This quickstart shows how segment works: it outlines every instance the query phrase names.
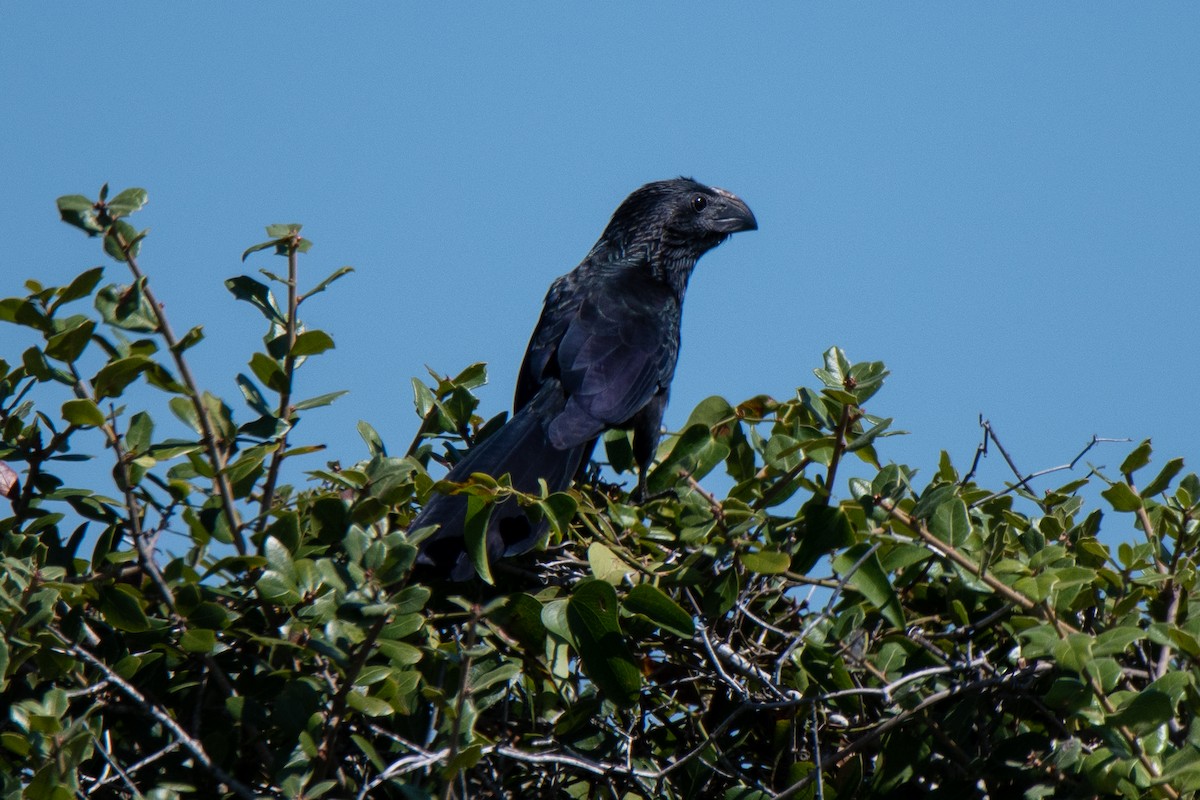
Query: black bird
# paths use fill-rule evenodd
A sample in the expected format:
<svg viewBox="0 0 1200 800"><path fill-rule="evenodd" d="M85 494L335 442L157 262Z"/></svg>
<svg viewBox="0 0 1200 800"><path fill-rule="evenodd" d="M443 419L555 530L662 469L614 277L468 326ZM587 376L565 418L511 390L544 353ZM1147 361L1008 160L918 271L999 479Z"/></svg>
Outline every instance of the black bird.
<svg viewBox="0 0 1200 800"><path fill-rule="evenodd" d="M689 278L698 259L734 232L757 229L756 219L746 204L732 193L685 178L650 183L633 192L616 210L602 235L581 263L551 285L538 323L529 342L516 387L513 417L491 436L470 450L450 471L445 480L463 482L470 474L510 475L514 489L536 494L543 478L551 491L563 490L586 463L599 436L608 429L633 429L633 452L639 469L639 494L644 494L645 476L654 455L678 355L682 303ZM421 543L417 563L437 574L462 582L476 573L464 549L465 496L434 494L411 524L410 531L435 524L441 527ZM494 505L486 534L488 560L529 550L545 531L546 524L532 524L520 506L511 500Z"/></svg>

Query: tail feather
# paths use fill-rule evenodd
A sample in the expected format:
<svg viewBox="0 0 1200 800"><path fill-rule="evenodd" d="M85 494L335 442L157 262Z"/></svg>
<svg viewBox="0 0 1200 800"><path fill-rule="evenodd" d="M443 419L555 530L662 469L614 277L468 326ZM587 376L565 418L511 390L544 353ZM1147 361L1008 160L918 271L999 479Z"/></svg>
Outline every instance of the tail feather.
<svg viewBox="0 0 1200 800"><path fill-rule="evenodd" d="M508 473L515 489L527 493L538 493L540 479L545 480L551 492L567 488L583 461L590 455L590 444L558 449L552 445L546 430L551 419L563 408L563 392L557 381L548 381L531 402L523 407L491 437L470 450L446 476L446 480L463 482L473 473L484 473L498 478ZM464 528L467 502L466 496L434 494L412 523L410 530L437 524L440 529L422 542L416 563L457 581L469 580L476 573L465 550ZM493 506L486 537L488 556L491 560L529 550L545 532L548 523L531 523L520 505L513 500L507 500Z"/></svg>

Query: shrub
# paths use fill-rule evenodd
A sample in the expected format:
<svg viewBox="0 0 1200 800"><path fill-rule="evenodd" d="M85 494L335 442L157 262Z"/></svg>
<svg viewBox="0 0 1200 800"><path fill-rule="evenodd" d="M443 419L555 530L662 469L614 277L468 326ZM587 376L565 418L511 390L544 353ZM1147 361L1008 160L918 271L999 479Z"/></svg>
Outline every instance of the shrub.
<svg viewBox="0 0 1200 800"><path fill-rule="evenodd" d="M478 569L493 582L425 583L411 572L416 551L406 529L443 463L500 424L480 417L472 391L486 380L482 364L414 385L417 437L397 456L362 422L363 461L314 470L301 486L285 485L285 461L320 449L291 441L297 419L339 393L299 400L292 395L296 370L334 345L329 335L300 324L302 305L348 271L345 267L301 293L297 258L309 248L297 225L270 226L263 244L287 259L287 276L230 278L228 289L263 315L268 329L233 404L198 387L186 356L204 338L200 326L176 335L138 262L144 237L128 221L147 198L135 188L112 196L59 198L62 219L91 235L131 274L126 284L106 284L99 266L58 287L28 281L28 295L0 300L0 320L31 329L41 343L0 362L0 490L12 511L0 523L0 675L6 716L0 728L0 787L5 797L723 797L1185 797L1200 788L1196 558L1200 480L1174 458L1151 476L1149 441L1135 447L1112 479L1094 473L1038 495L1023 476L998 491L979 486L944 455L928 484L878 456L893 421L873 412L887 373L881 362L851 363L838 348L826 352L815 385L788 399L705 400L662 446L643 505L629 497L630 443L625 433L609 434L599 455L609 465L565 493L518 498L552 524L545 549ZM64 462L88 458L113 465L87 488L71 488L56 474ZM461 487L480 511L513 491L504 480L477 476ZM1102 524L1132 519L1134 536L1114 549L1097 539ZM163 439L154 423L168 409L192 434ZM1089 507L1079 490L1099 480L1112 513ZM869 476L837 482L844 460L856 459ZM717 469L729 475L720 497L701 483Z"/></svg>

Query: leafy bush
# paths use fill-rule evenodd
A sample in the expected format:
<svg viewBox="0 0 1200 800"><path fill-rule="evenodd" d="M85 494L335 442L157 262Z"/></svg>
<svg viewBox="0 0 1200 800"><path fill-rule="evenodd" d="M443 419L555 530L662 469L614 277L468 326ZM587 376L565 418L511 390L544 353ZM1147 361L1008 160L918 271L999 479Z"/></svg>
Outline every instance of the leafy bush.
<svg viewBox="0 0 1200 800"><path fill-rule="evenodd" d="M399 457L363 422L364 461L314 470L300 487L283 484L284 461L317 450L290 440L298 416L337 397L294 398L295 371L334 344L325 332L303 329L298 310L347 271L340 270L301 294L297 258L309 247L298 226L271 226L264 244L286 258L288 275L227 280L230 291L264 316L268 329L233 404L198 387L186 360L202 329L175 334L138 263L143 236L127 221L147 200L144 190L59 199L63 220L101 239L105 251L130 271L129 283L105 285L101 267L56 288L29 281L27 296L0 300L0 320L33 330L42 343L0 362L0 489L12 511L1 523L0 671L6 716L0 729L0 789L5 797L719 797L1186 797L1200 789L1196 557L1200 480L1174 458L1149 478L1150 443L1137 445L1111 480L1097 474L1036 495L1025 479L993 492L943 458L929 483L877 456L892 421L870 413L887 373L881 363L850 363L837 348L826 353L814 387L781 401L762 396L734 405L716 396L699 404L682 430L664 441L642 506L599 471L568 492L519 499L552 522L545 550L477 569L495 581L438 585L411 573L416 549L406 529L444 462L499 424L480 418L472 391L486 380L482 365L414 385L417 437ZM1131 520L1134 539L1112 549L1097 538L1106 514L1078 494L1088 481L1101 481L1116 524ZM54 471L85 457L113 465L91 488L70 488ZM504 481L478 476L463 487L479 510L514 492ZM610 433L601 454L618 476L632 467L628 436ZM853 477L839 500L837 473L847 457L859 460L871 478ZM193 433L165 439L155 429L167 409ZM720 468L731 478L720 498L700 482Z"/></svg>

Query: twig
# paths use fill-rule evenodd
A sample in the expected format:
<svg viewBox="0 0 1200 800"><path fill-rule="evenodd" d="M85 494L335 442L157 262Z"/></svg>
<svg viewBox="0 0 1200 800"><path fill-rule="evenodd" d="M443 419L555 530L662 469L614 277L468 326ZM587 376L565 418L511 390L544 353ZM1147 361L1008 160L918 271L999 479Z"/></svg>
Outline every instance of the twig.
<svg viewBox="0 0 1200 800"><path fill-rule="evenodd" d="M390 621L390 617L386 615L380 617L369 630L364 640L359 644L352 660L331 702L331 708L317 753L316 763L313 770L314 780L319 781L325 777L335 752L336 739L344 722L349 694L367 660L373 651L375 643L386 624Z"/></svg>
<svg viewBox="0 0 1200 800"><path fill-rule="evenodd" d="M810 715L812 727L812 733L814 764L818 765L822 764L822 760L821 753L816 706L814 705L810 710ZM816 777L816 797L823 800L824 796L824 789L822 771L819 767L814 770Z"/></svg>
<svg viewBox="0 0 1200 800"><path fill-rule="evenodd" d="M994 492L970 504L974 507L998 497L1006 495L1023 488L1027 489L1030 482L1035 479L1056 472L1073 470L1083 456L1099 443L1115 443L1132 441L1127 438L1107 438L1094 435L1077 455L1069 463L1036 471L1022 476L1013 459L999 440L991 423L980 415L979 422L984 431L983 440L977 448L971 467L968 472L959 482L960 487L966 486L974 475L981 458L987 454L989 441L994 442L1017 479L1017 482L998 492Z"/></svg>
<svg viewBox="0 0 1200 800"><path fill-rule="evenodd" d="M1010 602L1027 611L1031 611L1039 607L1037 603L1023 594L1011 588L983 570L979 565L950 545L939 539L930 532L923 521L914 518L896 506L889 500L882 498L877 502L890 516L912 531L936 552L946 557L986 583L990 588Z"/></svg>
<svg viewBox="0 0 1200 800"><path fill-rule="evenodd" d="M713 647L706 630L706 626L702 624L697 627L697 635L710 657L711 662L719 675L740 697L747 699L751 696L748 690L729 675L725 670ZM689 589L684 591L697 616L701 616L701 609Z"/></svg>
<svg viewBox="0 0 1200 800"><path fill-rule="evenodd" d="M722 503L710 492L704 489L694 477L690 471L684 470L680 470L680 474L685 480L690 488L698 494L707 502L714 517L717 521L722 530L726 530L725 519L725 513Z"/></svg>
<svg viewBox="0 0 1200 800"><path fill-rule="evenodd" d="M146 282L142 282L142 290L152 309L158 324L159 332L167 343L181 378L188 390L188 396L201 427L203 442L213 467L213 479L222 500L222 509L235 547L240 555L246 555L246 546L235 504L233 491L226 472L226 457L217 440L215 427L196 381L187 362L178 346L179 342L160 304ZM132 252L133 243L126 241L123 235L114 229L108 234L115 238L136 281L144 277Z"/></svg>
<svg viewBox="0 0 1200 800"><path fill-rule="evenodd" d="M823 495L823 504L828 505L832 498L833 486L842 455L846 452L847 445L846 436L849 428L862 414L855 408L852 412L852 405L847 403L842 406L841 414L835 432L835 443L827 472Z"/></svg>
<svg viewBox="0 0 1200 800"><path fill-rule="evenodd" d="M879 548L880 544L876 542L861 556L839 580L822 611L807 624L804 629L791 640L788 645L776 660L774 674L774 682L780 682L783 666L799 644L806 639L813 629L831 614L833 607L853 576Z"/></svg>
<svg viewBox="0 0 1200 800"><path fill-rule="evenodd" d="M472 606L471 616L467 624L467 640L465 646L461 646L460 677L455 709L455 717L451 725L448 761L453 760L458 753L463 711L466 702L471 692L470 679L471 651L474 646L477 628L481 615L479 606ZM442 796L444 800L449 800L453 795L453 781L448 779Z"/></svg>
<svg viewBox="0 0 1200 800"><path fill-rule="evenodd" d="M295 357L293 353L298 327L298 297L297 293L298 273L297 249L301 238L298 232L292 232L288 248L288 306L286 322L287 351L283 365L284 384L280 391L277 418L286 422L285 428L279 436L276 448L272 454L267 476L262 493L258 526L260 532L265 529L273 502L275 489L287 446L287 442L291 427L291 400L295 368Z"/></svg>
<svg viewBox="0 0 1200 800"><path fill-rule="evenodd" d="M814 764L814 769L803 779L776 795L775 800L788 800L799 795L802 791L814 782L827 765L837 764L850 755L861 750L888 731L902 724L925 709L952 697L971 691L980 691L992 686L1005 684L1054 669L1050 662L1040 662L1019 670L969 683L952 686L931 695L918 704L871 728L860 737L839 750L823 761Z"/></svg>
<svg viewBox="0 0 1200 800"><path fill-rule="evenodd" d="M172 733L180 744L191 753L193 757L219 781L245 800L254 800L257 796L254 792L212 761L201 743L189 735L168 712L148 699L113 670L103 661L84 648L73 643L70 638L54 627L49 627L50 631L59 641L63 651L87 662L104 674L107 680L144 711L157 720Z"/></svg>
<svg viewBox="0 0 1200 800"><path fill-rule="evenodd" d="M165 747L125 768L125 773L130 776L142 768L158 760L168 754L178 749L182 744L177 741L172 741ZM98 789L117 780L119 776L112 776L102 780L98 779L88 787L89 794L94 793Z"/></svg>

